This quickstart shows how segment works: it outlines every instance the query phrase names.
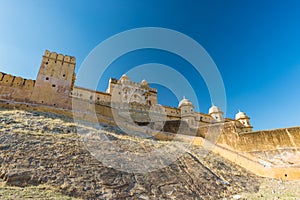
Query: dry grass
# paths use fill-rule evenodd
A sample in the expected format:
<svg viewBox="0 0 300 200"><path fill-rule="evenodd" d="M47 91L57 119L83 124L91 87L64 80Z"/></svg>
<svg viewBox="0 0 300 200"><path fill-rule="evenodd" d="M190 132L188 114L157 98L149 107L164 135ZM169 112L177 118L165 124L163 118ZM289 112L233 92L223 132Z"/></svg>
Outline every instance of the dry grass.
<svg viewBox="0 0 300 200"><path fill-rule="evenodd" d="M259 190L257 193L245 194L241 194L242 198L249 200L254 200L258 199L267 200L273 200L277 199L286 200L300 200L300 181L283 181L272 179L268 179L270 180L264 180L260 186Z"/></svg>
<svg viewBox="0 0 300 200"><path fill-rule="evenodd" d="M13 199L20 200L34 199L37 200L77 200L77 198L73 198L68 196L66 196L58 192L55 188L45 185L33 186L21 188L22 187L16 187L6 186L4 182L0 182L0 199L3 200L9 200Z"/></svg>

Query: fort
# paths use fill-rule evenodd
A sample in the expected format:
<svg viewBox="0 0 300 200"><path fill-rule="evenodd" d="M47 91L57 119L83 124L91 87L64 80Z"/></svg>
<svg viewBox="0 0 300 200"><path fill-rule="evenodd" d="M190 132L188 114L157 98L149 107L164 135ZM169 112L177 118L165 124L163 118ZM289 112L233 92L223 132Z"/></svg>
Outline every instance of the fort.
<svg viewBox="0 0 300 200"><path fill-rule="evenodd" d="M124 75L118 80L111 77L106 92L93 91L88 89L82 88L74 85L76 77L74 72L76 61L75 57L67 56L46 50L43 56L39 71L36 80L26 80L20 77L16 77L8 74L0 73L0 99L17 102L23 102L46 105L64 109L72 109L72 99L89 103L95 105L96 112L104 116L112 117L112 113L108 111L104 113L102 107L105 106L119 109L117 113L122 115L122 111L127 110L130 106L131 116L136 123L145 123L150 122L149 113L154 114L151 116L166 116L165 121L177 121L181 120L186 122L191 127L196 128L205 125L219 123L230 122L234 124L239 132L252 132L252 127L250 124L250 119L244 112L237 112L235 119L224 118L223 113L217 106L213 105L209 110L208 114L196 112L195 113L193 103L184 97L179 103L178 108L166 106L162 106L158 104L157 95L157 89L151 88L145 79L140 83L132 82L128 76ZM143 113L138 115L137 113ZM102 111L99 113L98 110Z"/></svg>
<svg viewBox="0 0 300 200"><path fill-rule="evenodd" d="M141 130L156 131L155 137L166 140L174 138L174 134L181 133L179 139L184 142L190 142L196 145L203 145L210 142L214 145L213 151L256 174L265 177L288 179L300 179L300 128L290 128L266 131L257 131L253 132L249 117L243 112L239 111L233 119L224 117L222 112L217 106L212 105L207 114L194 111L193 103L184 97L180 102L177 108L158 104L157 90L151 87L145 79L140 83L133 82L125 74L119 79L110 78L106 92L95 91L74 85L76 78L75 72L76 58L45 50L36 80L29 80L3 73L0 73L0 102L3 107L16 107L28 109L35 109L48 112L53 112L71 116L76 112L81 118L90 119L90 113L95 113L98 120L113 123L110 119L122 121L122 125L134 129Z"/></svg>

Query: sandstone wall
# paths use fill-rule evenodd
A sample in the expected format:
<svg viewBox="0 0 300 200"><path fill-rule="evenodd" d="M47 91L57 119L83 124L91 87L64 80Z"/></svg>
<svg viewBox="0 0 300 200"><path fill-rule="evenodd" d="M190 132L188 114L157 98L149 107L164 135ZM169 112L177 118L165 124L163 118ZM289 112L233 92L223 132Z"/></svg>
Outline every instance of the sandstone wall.
<svg viewBox="0 0 300 200"><path fill-rule="evenodd" d="M13 75L2 73L0 71L0 99L10 100L13 101L28 102L32 93L35 83L35 81L21 78L22 77L11 76Z"/></svg>
<svg viewBox="0 0 300 200"><path fill-rule="evenodd" d="M62 54L58 54L54 52L50 52L46 50L43 56L41 64L36 81L36 83L32 93L31 100L33 102L41 104L63 108L71 108L71 100L69 94L74 86L75 76L74 72L76 60L74 57L68 56L63 56Z"/></svg>
<svg viewBox="0 0 300 200"><path fill-rule="evenodd" d="M165 116L166 115L168 120L180 120L181 118L181 116L180 109L172 107L167 106L163 106L165 112Z"/></svg>
<svg viewBox="0 0 300 200"><path fill-rule="evenodd" d="M274 130L263 131L259 131L248 133L244 133L238 134L233 125L232 127L227 127L227 129L223 132L218 141L221 145L222 144L229 146L233 149L237 151L243 152L262 151L269 151L288 148L300 148L300 127L280 129Z"/></svg>

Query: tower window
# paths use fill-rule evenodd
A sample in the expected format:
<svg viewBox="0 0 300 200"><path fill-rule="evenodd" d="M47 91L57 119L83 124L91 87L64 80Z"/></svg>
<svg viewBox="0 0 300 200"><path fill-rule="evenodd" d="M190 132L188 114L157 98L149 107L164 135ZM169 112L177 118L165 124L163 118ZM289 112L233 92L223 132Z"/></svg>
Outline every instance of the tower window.
<svg viewBox="0 0 300 200"><path fill-rule="evenodd" d="M67 75L63 74L63 78L64 77Z"/></svg>
<svg viewBox="0 0 300 200"><path fill-rule="evenodd" d="M46 80L49 80L49 77L46 77Z"/></svg>
<svg viewBox="0 0 300 200"><path fill-rule="evenodd" d="M48 62L44 63L47 65L48 65Z"/></svg>
<svg viewBox="0 0 300 200"><path fill-rule="evenodd" d="M56 87L55 83L54 85L53 83L52 87Z"/></svg>

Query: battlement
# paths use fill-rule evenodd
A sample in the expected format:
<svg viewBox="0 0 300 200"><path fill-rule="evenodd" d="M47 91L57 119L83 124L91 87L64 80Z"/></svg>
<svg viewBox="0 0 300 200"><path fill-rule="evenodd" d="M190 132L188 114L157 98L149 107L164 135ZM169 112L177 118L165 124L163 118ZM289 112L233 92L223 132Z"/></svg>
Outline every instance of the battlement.
<svg viewBox="0 0 300 200"><path fill-rule="evenodd" d="M58 54L55 52L50 52L49 50L45 50L45 52L43 56L45 58L52 59L56 61L64 62L74 64L76 64L76 58L72 56L65 55L65 56L62 54Z"/></svg>
<svg viewBox="0 0 300 200"><path fill-rule="evenodd" d="M1 72L0 73L0 85L10 86L11 87L18 88L29 89L33 89L35 84L35 80L25 79L24 78L15 76Z"/></svg>

